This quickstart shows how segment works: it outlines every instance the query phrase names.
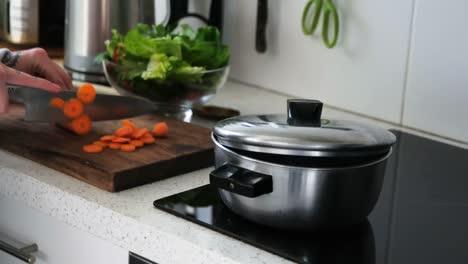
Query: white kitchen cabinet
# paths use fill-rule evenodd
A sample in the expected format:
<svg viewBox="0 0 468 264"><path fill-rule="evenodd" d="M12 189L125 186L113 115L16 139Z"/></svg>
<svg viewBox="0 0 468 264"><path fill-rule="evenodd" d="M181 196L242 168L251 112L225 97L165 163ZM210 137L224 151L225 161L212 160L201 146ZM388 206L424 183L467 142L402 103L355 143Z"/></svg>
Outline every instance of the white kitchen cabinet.
<svg viewBox="0 0 468 264"><path fill-rule="evenodd" d="M415 9L414 27L409 61L408 78L403 118L404 125L466 142L468 142L468 123L466 117L468 113L468 23L468 0L449 0L445 1L429 0L417 0Z"/></svg>
<svg viewBox="0 0 468 264"><path fill-rule="evenodd" d="M400 124L411 25L414 0L377 1L373 0L334 0L340 13L341 27L339 43L334 49L326 49L318 31L315 36L304 36L301 29L301 21L302 11L307 1L293 1L273 0L268 2L269 7L267 40L268 48L266 53L260 54L255 51L255 26L257 1L239 0L235 1L226 1L224 36L232 51L230 78L299 97L319 99L330 105Z"/></svg>
<svg viewBox="0 0 468 264"><path fill-rule="evenodd" d="M124 264L128 263L128 251L104 241L90 234L58 221L52 217L35 210L18 201L0 196L0 239L7 237L14 242L25 244L37 243L39 251L35 253L37 264L83 264L94 263L105 264L109 263L116 264ZM9 264L24 263L0 251L0 264Z"/></svg>

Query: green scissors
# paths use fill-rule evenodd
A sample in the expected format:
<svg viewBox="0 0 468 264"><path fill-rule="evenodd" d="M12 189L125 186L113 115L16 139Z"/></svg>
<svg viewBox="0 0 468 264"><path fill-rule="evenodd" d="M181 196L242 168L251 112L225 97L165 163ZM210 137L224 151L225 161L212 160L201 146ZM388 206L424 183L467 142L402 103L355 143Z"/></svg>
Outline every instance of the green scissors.
<svg viewBox="0 0 468 264"><path fill-rule="evenodd" d="M332 0L310 0L306 5L303 12L302 19L302 29L305 35L313 35L318 25L319 19L322 12L322 6L323 8L323 19L322 38L325 45L329 48L333 48L336 44L338 39L339 31L339 19L337 11L335 6ZM333 38L330 42L329 35L329 25L330 15L333 20ZM309 12L312 7L315 7L311 16L311 22L309 25L308 22Z"/></svg>

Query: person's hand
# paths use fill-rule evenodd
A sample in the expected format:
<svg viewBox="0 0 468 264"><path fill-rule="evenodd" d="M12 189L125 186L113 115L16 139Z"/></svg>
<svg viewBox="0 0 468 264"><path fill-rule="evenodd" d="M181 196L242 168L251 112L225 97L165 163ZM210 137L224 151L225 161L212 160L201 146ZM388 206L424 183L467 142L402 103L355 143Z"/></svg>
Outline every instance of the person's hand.
<svg viewBox="0 0 468 264"><path fill-rule="evenodd" d="M35 48L16 52L12 59L17 56L15 65L7 65L12 68L28 74L46 79L58 85L64 89L70 90L73 89L72 83L70 78L63 68L54 62L49 58L47 53L44 49L40 48Z"/></svg>
<svg viewBox="0 0 468 264"><path fill-rule="evenodd" d="M8 108L9 104L7 84L28 86L37 88L52 92L57 92L63 89L72 89L71 80L64 70L48 58L47 53L42 49L37 48L14 53L5 63L7 65L0 63L0 114L8 112Z"/></svg>

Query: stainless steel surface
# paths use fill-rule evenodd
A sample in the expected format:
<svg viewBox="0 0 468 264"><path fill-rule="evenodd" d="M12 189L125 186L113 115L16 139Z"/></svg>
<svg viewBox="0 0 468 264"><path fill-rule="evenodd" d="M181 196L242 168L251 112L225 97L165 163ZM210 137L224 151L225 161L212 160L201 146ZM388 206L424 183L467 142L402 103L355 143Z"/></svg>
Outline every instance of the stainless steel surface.
<svg viewBox="0 0 468 264"><path fill-rule="evenodd" d="M162 104L158 104L134 97L111 95L101 94L97 94L95 100L92 104L84 106L84 112L94 121L113 120L126 118L154 112L161 112L180 110L178 106ZM50 100L54 97L58 97L66 100L76 97L76 92L68 91L64 91L57 93L50 93L39 89L27 87L9 86L9 91L10 100L25 104L26 112L24 120L31 122L56 122L61 123L69 121L64 115L61 109L54 108L49 106Z"/></svg>
<svg viewBox="0 0 468 264"><path fill-rule="evenodd" d="M273 176L273 192L253 198L249 198L220 189L219 193L225 205L238 215L257 223L278 228L293 229L313 229L325 227L341 226L361 222L371 212L379 196L383 180L386 161L391 152L379 159L369 163L356 166L329 168L296 167L266 162L241 155L225 147L213 137L215 145L215 167L217 168L225 164L231 164L252 171ZM278 163L282 160L278 158Z"/></svg>
<svg viewBox="0 0 468 264"><path fill-rule="evenodd" d="M153 0L139 0L135 1L119 0L112 1L106 0L67 0L66 4L65 35L65 52L64 65L67 69L85 74L89 73L103 75L102 65L94 63L94 57L105 50L104 41L110 38L112 28L124 33L140 22L154 23L154 7Z"/></svg>
<svg viewBox="0 0 468 264"><path fill-rule="evenodd" d="M76 72L69 70L71 72L71 76L73 80L75 80L83 82L88 82L95 83L108 84L107 78L103 75L97 74L93 74Z"/></svg>
<svg viewBox="0 0 468 264"><path fill-rule="evenodd" d="M17 248L11 245L6 242L0 240L0 250L26 263L35 263L36 259L34 255L31 255L31 253L37 252L38 248L37 244L32 244L21 248Z"/></svg>
<svg viewBox="0 0 468 264"><path fill-rule="evenodd" d="M389 148L396 140L395 136L387 130L375 126L353 121L348 121L321 119L321 127L292 126L288 124L286 115L252 115L231 118L218 122L214 128L214 133L222 145L250 151L276 154L323 157L326 156L366 156L379 154L388 152Z"/></svg>
<svg viewBox="0 0 468 264"><path fill-rule="evenodd" d="M16 44L37 44L39 41L39 0L4 0L3 5L0 9L4 9L4 16L3 29L5 37L9 42Z"/></svg>

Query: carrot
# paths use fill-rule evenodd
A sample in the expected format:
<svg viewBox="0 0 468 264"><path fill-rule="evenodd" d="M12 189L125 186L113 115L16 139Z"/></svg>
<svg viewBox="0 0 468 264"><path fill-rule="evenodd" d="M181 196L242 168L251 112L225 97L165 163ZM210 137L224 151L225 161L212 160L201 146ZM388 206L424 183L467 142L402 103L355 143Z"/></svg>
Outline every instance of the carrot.
<svg viewBox="0 0 468 264"><path fill-rule="evenodd" d="M145 137L141 138L141 142L142 141L146 144L151 144L155 143L155 138L151 136L152 137Z"/></svg>
<svg viewBox="0 0 468 264"><path fill-rule="evenodd" d="M160 122L156 124L155 124L152 131L154 135L154 136L159 137L166 137L168 134L169 129L166 123L164 122Z"/></svg>
<svg viewBox="0 0 468 264"><path fill-rule="evenodd" d="M113 143L126 143L130 141L130 140L131 139L122 137L118 137L112 140Z"/></svg>
<svg viewBox="0 0 468 264"><path fill-rule="evenodd" d="M122 126L122 127L118 129L115 131L115 135L118 137L127 137L132 135L133 131L132 127L130 126Z"/></svg>
<svg viewBox="0 0 468 264"><path fill-rule="evenodd" d="M92 128L92 122L90 118L86 115L83 115L79 117L74 119L71 123L71 128L76 134L80 135L84 135L90 132Z"/></svg>
<svg viewBox="0 0 468 264"><path fill-rule="evenodd" d="M96 141L92 143L92 144L100 146L104 148L108 146L110 144L107 142L100 141Z"/></svg>
<svg viewBox="0 0 468 264"><path fill-rule="evenodd" d="M96 96L96 91L93 85L86 83L87 84L83 84L78 90L77 93L77 97L82 103L89 104L93 102Z"/></svg>
<svg viewBox="0 0 468 264"><path fill-rule="evenodd" d="M124 144L120 146L122 147L120 148L122 151L131 152L135 151L136 147L134 145L128 144Z"/></svg>
<svg viewBox="0 0 468 264"><path fill-rule="evenodd" d="M77 118L83 114L83 105L80 100L75 99L71 98L73 99L69 99L64 105L64 115L71 119Z"/></svg>
<svg viewBox="0 0 468 264"><path fill-rule="evenodd" d="M88 153L97 153L102 152L103 148L100 146L93 144L89 144L91 145L84 145L83 147L83 151L87 152Z"/></svg>
<svg viewBox="0 0 468 264"><path fill-rule="evenodd" d="M111 149L120 149L120 148L122 144L120 143L111 142L108 147Z"/></svg>
<svg viewBox="0 0 468 264"><path fill-rule="evenodd" d="M64 100L58 97L55 97L51 99L49 104L50 104L51 107L54 107L62 109L64 108L65 102Z"/></svg>
<svg viewBox="0 0 468 264"><path fill-rule="evenodd" d="M153 137L151 133L149 132L148 132L144 134L142 138L147 137Z"/></svg>
<svg viewBox="0 0 468 264"><path fill-rule="evenodd" d="M140 140L132 140L128 143L135 146L136 147L142 147L144 144L144 142Z"/></svg>
<svg viewBox="0 0 468 264"><path fill-rule="evenodd" d="M99 139L102 141L111 141L117 137L114 135L106 135L104 136L103 136Z"/></svg>
<svg viewBox="0 0 468 264"><path fill-rule="evenodd" d="M144 129L140 129L132 135L133 138L138 139L144 136L148 131L148 129L146 128L142 128Z"/></svg>
<svg viewBox="0 0 468 264"><path fill-rule="evenodd" d="M138 128L131 120L127 119L126 119L121 121L123 127L124 126L128 126L132 127L133 131L134 134L137 130L138 132Z"/></svg>

